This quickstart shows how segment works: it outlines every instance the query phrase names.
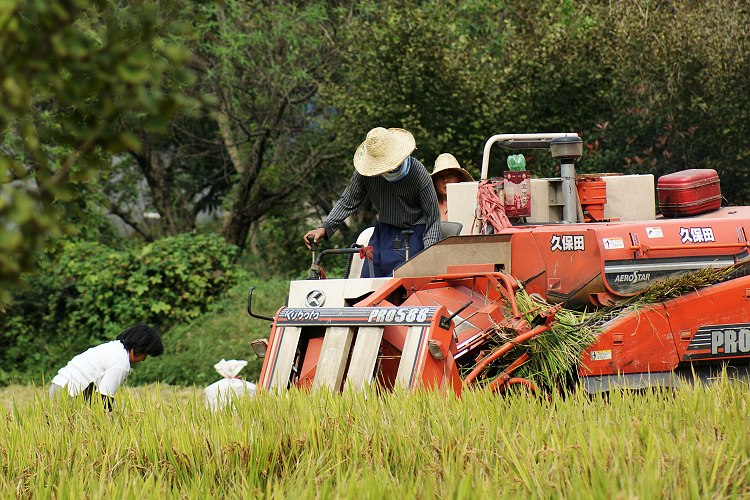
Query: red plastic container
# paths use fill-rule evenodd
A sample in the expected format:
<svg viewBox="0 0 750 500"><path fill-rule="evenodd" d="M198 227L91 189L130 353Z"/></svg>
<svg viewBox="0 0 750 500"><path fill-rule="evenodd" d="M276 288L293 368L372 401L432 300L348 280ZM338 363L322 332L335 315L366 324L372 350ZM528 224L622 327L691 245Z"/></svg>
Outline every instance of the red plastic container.
<svg viewBox="0 0 750 500"><path fill-rule="evenodd" d="M657 188L660 211L664 217L680 217L698 215L719 209L721 205L721 195L719 178L717 172L712 169L689 169L662 176L658 179Z"/></svg>
<svg viewBox="0 0 750 500"><path fill-rule="evenodd" d="M607 201L606 192L606 182L602 180L600 176L580 176L576 182L579 200L583 210L585 222L594 222L603 220L604 216L605 206Z"/></svg>

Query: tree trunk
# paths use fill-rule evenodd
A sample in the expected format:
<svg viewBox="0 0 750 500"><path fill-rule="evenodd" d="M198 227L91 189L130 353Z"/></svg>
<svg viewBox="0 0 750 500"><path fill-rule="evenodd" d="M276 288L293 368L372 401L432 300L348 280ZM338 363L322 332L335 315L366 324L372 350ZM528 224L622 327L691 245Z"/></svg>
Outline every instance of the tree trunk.
<svg viewBox="0 0 750 500"><path fill-rule="evenodd" d="M183 232L184 228L177 215L168 178L168 169L159 155L148 143L148 138L143 133L141 137L143 148L142 153L131 152L138 164L148 184L153 204L160 216L160 224L164 235L173 236ZM189 225L192 226L192 220Z"/></svg>
<svg viewBox="0 0 750 500"><path fill-rule="evenodd" d="M240 184L237 195L227 219L226 219L223 232L226 241L235 245L242 251L245 247L250 225L253 221L250 212L247 207L247 201L249 196L251 176L245 171L240 176Z"/></svg>

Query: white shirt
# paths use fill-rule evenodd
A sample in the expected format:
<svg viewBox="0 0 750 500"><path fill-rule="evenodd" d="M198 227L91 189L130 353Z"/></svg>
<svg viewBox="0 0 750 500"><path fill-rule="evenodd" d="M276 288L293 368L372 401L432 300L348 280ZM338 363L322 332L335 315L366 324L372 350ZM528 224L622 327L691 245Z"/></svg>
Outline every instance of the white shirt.
<svg viewBox="0 0 750 500"><path fill-rule="evenodd" d="M61 368L51 382L62 387L67 387L69 394L74 396L80 393L93 382L100 394L113 397L117 390L129 373L131 369L128 352L119 340L114 340L89 349L73 358L65 367Z"/></svg>

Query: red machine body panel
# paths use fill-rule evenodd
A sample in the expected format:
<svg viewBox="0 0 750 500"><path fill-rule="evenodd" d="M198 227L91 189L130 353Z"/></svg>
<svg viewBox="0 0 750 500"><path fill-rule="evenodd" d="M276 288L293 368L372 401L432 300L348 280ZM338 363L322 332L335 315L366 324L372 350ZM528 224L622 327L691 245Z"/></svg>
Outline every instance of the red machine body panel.
<svg viewBox="0 0 750 500"><path fill-rule="evenodd" d="M579 372L579 376L616 375L672 371L681 364L711 364L718 361L747 360L750 355L750 276L744 276L698 290L669 300L633 310L616 318L603 326L603 330L596 342L583 352L583 362Z"/></svg>
<svg viewBox="0 0 750 500"><path fill-rule="evenodd" d="M654 304L626 315L620 316L604 325L603 330L596 342L583 352L582 364L579 370L579 376L606 375L616 375L634 373L648 373L668 371L675 369L679 362L674 339L664 306L660 304Z"/></svg>
<svg viewBox="0 0 750 500"><path fill-rule="evenodd" d="M717 172L712 169L689 169L662 176L658 179L657 188L660 211L666 217L684 217L706 213L721 208L721 195L719 178Z"/></svg>
<svg viewBox="0 0 750 500"><path fill-rule="evenodd" d="M676 298L666 303L668 316L672 330L675 334L678 356L682 362L709 363L750 356L750 275L701 289L694 293Z"/></svg>
<svg viewBox="0 0 750 500"><path fill-rule="evenodd" d="M596 291L591 285L601 273L600 263L601 259L595 232L582 225L561 225L537 226L525 230L525 234L520 231L512 237L512 274L525 282L528 291L538 293L556 302L573 300L585 303L588 299L588 294Z"/></svg>
<svg viewBox="0 0 750 500"><path fill-rule="evenodd" d="M538 293L552 301L565 302L570 306L603 305L603 296L614 298L631 296L660 279L708 267L718 268L733 265L748 260L750 207L726 207L711 213L686 219L672 219L660 218L648 221L553 225L518 227L503 230L501 234L511 234L511 269L512 275L524 283L528 291Z"/></svg>

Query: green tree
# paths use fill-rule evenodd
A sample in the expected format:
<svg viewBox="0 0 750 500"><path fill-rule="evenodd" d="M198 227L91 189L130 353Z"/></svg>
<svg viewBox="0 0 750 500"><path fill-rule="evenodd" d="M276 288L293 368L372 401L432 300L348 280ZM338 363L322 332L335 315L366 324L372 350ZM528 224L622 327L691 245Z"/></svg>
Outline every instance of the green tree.
<svg viewBox="0 0 750 500"><path fill-rule="evenodd" d="M182 47L168 42L164 35L180 27L174 23L177 1L131 0L6 0L0 6L0 52L3 56L0 72L0 129L3 139L0 155L0 303L8 299L8 285L17 282L22 272L32 269L35 254L50 238L72 230L64 221L66 203L79 197L98 170L109 163L108 153L140 148L139 139L130 130L165 130L171 115L191 101L178 89L190 81L190 72L184 67L190 56ZM163 83L171 82L171 91L165 92Z"/></svg>
<svg viewBox="0 0 750 500"><path fill-rule="evenodd" d="M477 174L485 141L493 134L536 131L580 131L593 127L607 103L598 99L608 89L607 69L594 51L599 27L585 10L576 8L572 2L518 2L511 4L480 0L457 2L406 2L399 0L387 0L376 4L362 4L355 13L352 29L348 30L339 78L326 89L326 95L339 111L337 137L346 140L351 149L371 126L404 127L413 132L417 141L417 155L429 167L440 152L450 152Z"/></svg>
<svg viewBox="0 0 750 500"><path fill-rule="evenodd" d="M227 0L223 3L206 7L207 23L201 26L200 43L197 51L201 82L217 103L213 113L226 153L233 166L235 185L227 204L228 213L223 231L227 240L241 247L245 246L250 226L264 215L290 202L289 196L305 184L311 171L340 155L332 146L326 119L332 111L319 97L319 84L328 80L336 64L338 20L345 18L346 12L323 1L305 2L266 2L258 0Z"/></svg>
<svg viewBox="0 0 750 500"><path fill-rule="evenodd" d="M660 174L688 168L715 168L721 176L723 194L732 204L750 203L750 175L746 166L750 156L750 40L744 33L750 22L750 4L736 0L719 0L711 2L666 2L655 0L644 0L637 2L616 2L605 5L595 5L597 17L606 28L599 49L604 59L609 60L615 76L611 94L616 105L592 139L607 158L618 158L622 166L630 171Z"/></svg>
<svg viewBox="0 0 750 500"><path fill-rule="evenodd" d="M50 369L86 347L114 337L122 330L136 323L147 323L162 331L177 323L196 318L210 306L225 290L237 281L233 267L237 248L229 245L217 234L207 235L183 234L138 247L128 247L118 250L98 242L57 240L54 251L45 252L38 260L39 272L29 278L30 287L15 294L14 301L0 317L0 385L3 385L4 373L22 372L37 373L44 368Z"/></svg>
<svg viewBox="0 0 750 500"><path fill-rule="evenodd" d="M109 212L117 216L148 242L163 236L172 236L195 229L199 213L214 214L221 206L224 198L231 188L234 170L227 157L215 123L204 109L198 116L178 115L171 121L168 134L150 133L144 130L139 132L141 147L117 158L117 167L104 185L106 196L105 205ZM148 219L143 216L145 212L157 213L160 219Z"/></svg>

